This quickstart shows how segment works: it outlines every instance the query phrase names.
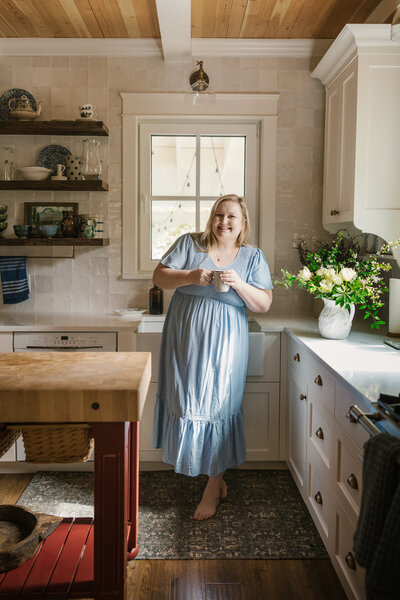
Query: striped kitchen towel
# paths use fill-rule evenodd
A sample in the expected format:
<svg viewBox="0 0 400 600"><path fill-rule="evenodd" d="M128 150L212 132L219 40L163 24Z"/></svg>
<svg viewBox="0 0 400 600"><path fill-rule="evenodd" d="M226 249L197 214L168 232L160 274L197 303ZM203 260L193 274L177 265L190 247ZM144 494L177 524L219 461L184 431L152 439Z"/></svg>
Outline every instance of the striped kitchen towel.
<svg viewBox="0 0 400 600"><path fill-rule="evenodd" d="M14 304L22 302L29 298L29 289L26 270L26 257L17 257L0 257L0 270L2 286L3 300L4 304Z"/></svg>

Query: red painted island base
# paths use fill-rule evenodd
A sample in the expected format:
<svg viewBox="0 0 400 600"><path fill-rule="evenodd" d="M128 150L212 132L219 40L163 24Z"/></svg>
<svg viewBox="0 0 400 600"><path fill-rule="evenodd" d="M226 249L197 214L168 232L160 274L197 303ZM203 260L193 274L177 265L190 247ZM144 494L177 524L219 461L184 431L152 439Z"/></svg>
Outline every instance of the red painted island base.
<svg viewBox="0 0 400 600"><path fill-rule="evenodd" d="M0 599L41 599L94 598L98 600L126 600L127 561L137 556L138 496L138 423L95 423L93 427L95 443L94 484L94 518L65 518L53 533L39 546L35 555L20 567L0 575Z"/></svg>

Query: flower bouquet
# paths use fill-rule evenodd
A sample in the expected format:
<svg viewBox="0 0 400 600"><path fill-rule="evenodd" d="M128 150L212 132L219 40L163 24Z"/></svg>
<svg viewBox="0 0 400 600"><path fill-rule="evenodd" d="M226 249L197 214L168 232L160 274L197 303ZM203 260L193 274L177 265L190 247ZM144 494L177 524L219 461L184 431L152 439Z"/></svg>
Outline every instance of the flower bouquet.
<svg viewBox="0 0 400 600"><path fill-rule="evenodd" d="M304 240L300 241L297 247L303 268L295 275L282 268L283 277L274 282L278 285L288 288L296 285L305 290L317 298L322 298L328 311L333 314L335 306L350 310L350 314L346 311L346 318L349 326L347 332L339 337L346 337L350 330L352 317L355 305L364 312L364 319L371 319L371 328L378 328L385 323L379 316L378 312L383 305L382 296L388 289L383 278L383 272L391 270L391 265L383 262L379 262L378 257L389 253L391 248L400 245L400 239L383 245L377 254L362 258L360 254L360 246L353 237L344 235L340 230L333 240L327 244L317 243L314 249L309 248ZM324 337L338 337L332 334Z"/></svg>

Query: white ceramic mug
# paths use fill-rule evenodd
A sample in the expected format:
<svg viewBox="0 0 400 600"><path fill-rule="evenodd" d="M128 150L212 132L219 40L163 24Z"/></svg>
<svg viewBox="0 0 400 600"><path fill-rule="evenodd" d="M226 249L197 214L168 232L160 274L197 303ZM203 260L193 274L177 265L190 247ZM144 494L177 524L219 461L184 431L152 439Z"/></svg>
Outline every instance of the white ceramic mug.
<svg viewBox="0 0 400 600"><path fill-rule="evenodd" d="M90 104L86 104L81 106L80 105L79 111L80 109L80 114L81 118L86 118L90 119L95 117L96 115L96 109L95 105Z"/></svg>
<svg viewBox="0 0 400 600"><path fill-rule="evenodd" d="M220 274L224 271L220 270L216 270L215 272L214 270L214 286L216 291L219 292L228 292L230 287L230 286L226 284L221 281Z"/></svg>

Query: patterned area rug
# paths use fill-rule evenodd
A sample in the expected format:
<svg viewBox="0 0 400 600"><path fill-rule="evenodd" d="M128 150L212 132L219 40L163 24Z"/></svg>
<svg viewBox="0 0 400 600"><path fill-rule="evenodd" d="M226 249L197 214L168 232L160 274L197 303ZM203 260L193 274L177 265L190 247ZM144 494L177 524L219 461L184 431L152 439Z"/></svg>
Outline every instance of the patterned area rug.
<svg viewBox="0 0 400 600"><path fill-rule="evenodd" d="M140 472L139 547L138 559L303 559L328 558L327 553L304 503L288 471L251 470L231 470L224 475L228 486L228 499L221 504L215 518L201 522L193 521L192 515L207 480L205 476L190 478L168 471ZM37 472L17 503L39 512L63 516L93 516L93 474L80 472Z"/></svg>

